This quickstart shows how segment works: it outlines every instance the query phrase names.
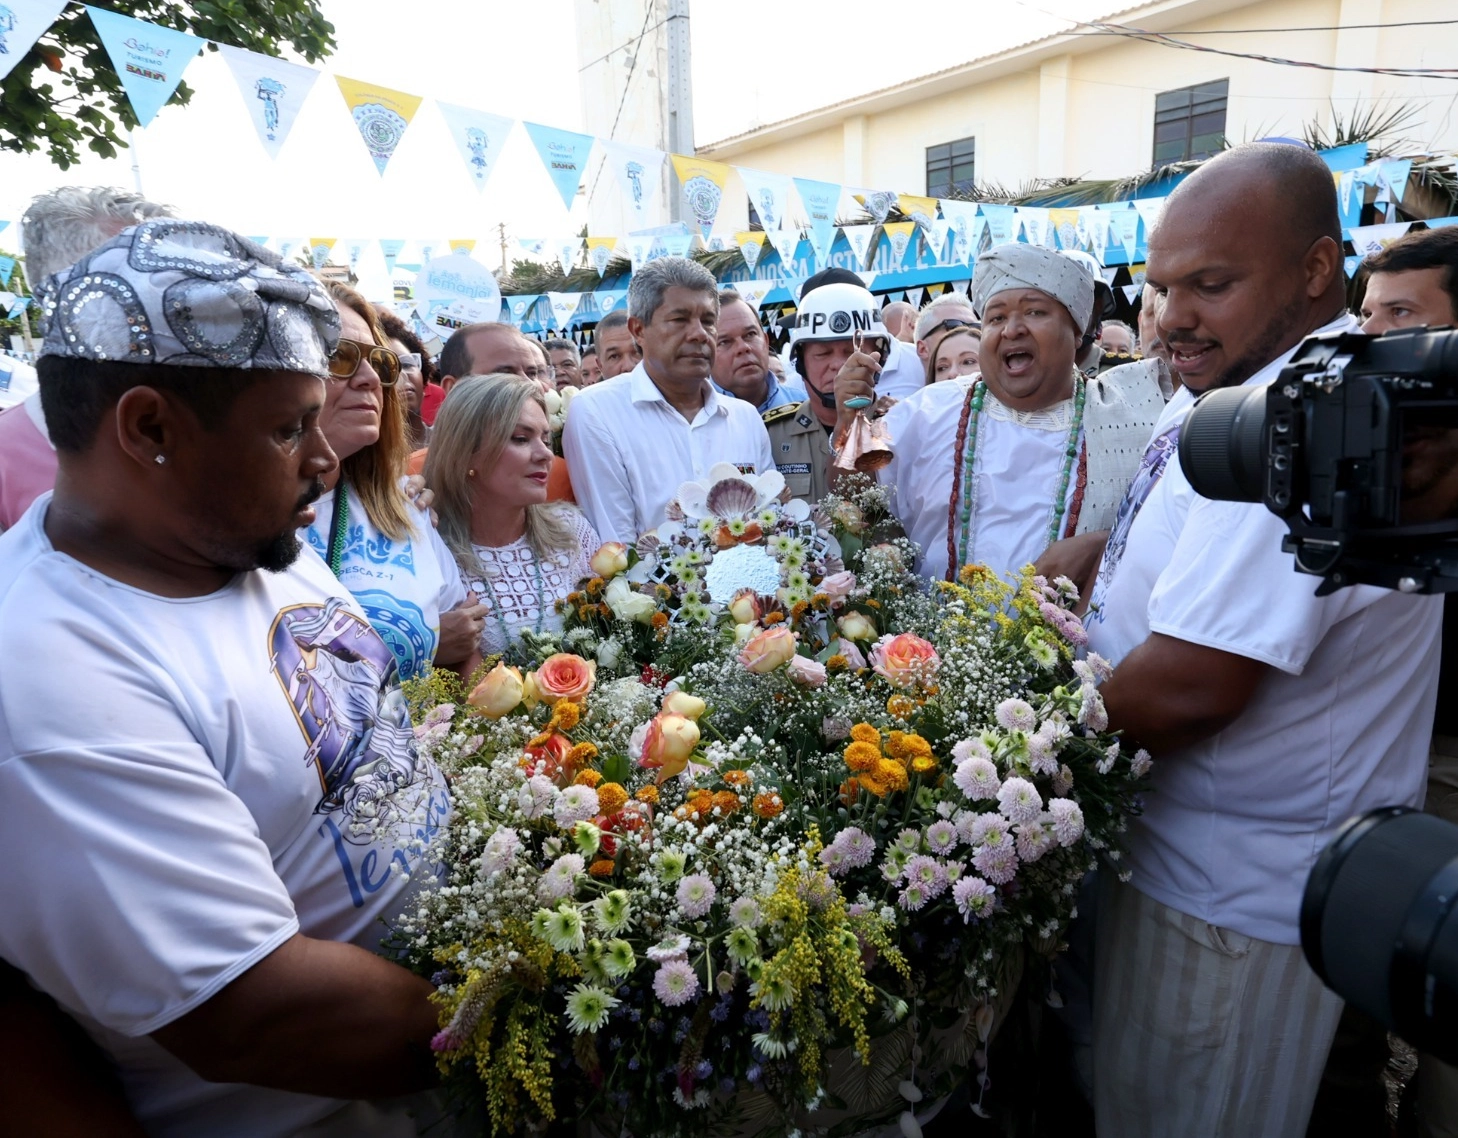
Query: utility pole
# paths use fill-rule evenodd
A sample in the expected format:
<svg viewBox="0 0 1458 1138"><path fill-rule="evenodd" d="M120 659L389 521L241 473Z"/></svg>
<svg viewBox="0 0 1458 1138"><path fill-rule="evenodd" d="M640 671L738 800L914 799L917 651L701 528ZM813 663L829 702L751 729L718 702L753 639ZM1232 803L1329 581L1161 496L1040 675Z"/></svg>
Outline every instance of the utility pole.
<svg viewBox="0 0 1458 1138"><path fill-rule="evenodd" d="M140 166L134 131L130 127L127 129L128 147L131 153L131 166L135 189L138 195L143 195L143 190Z"/></svg>
<svg viewBox="0 0 1458 1138"><path fill-rule="evenodd" d="M668 14L666 25L668 63L665 114L667 149L671 153L692 157L695 153L693 129L691 54L689 0L668 0ZM667 174L669 184L670 216L673 221L683 221L684 207L681 194L676 187L673 172Z"/></svg>
<svg viewBox="0 0 1458 1138"><path fill-rule="evenodd" d="M503 221L497 225L501 257L501 270L504 274L507 270L507 248L506 227Z"/></svg>

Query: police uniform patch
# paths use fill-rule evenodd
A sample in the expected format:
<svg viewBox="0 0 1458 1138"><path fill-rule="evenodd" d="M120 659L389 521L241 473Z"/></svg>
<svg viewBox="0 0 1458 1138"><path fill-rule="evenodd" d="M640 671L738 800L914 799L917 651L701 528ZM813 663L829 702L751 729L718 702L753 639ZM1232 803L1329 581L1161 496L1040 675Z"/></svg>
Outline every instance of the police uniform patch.
<svg viewBox="0 0 1458 1138"><path fill-rule="evenodd" d="M812 420L808 414L801 414L796 417L796 423L803 427L810 427L812 424Z"/></svg>
<svg viewBox="0 0 1458 1138"><path fill-rule="evenodd" d="M811 473L811 467L809 463L786 463L782 464L776 464L776 470L783 474L807 474ZM782 448L788 450L788 446Z"/></svg>

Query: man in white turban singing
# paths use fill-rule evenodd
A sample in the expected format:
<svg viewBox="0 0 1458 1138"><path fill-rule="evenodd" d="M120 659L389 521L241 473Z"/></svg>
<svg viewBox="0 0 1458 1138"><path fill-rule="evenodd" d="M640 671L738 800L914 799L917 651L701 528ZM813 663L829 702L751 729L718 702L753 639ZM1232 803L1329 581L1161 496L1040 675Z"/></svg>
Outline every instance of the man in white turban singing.
<svg viewBox="0 0 1458 1138"><path fill-rule="evenodd" d="M1032 562L1048 576L1066 575L1083 589L1093 575L1117 505L1135 473L1143 447L1164 404L1156 374L1142 364L1127 365L1090 380L1080 375L1073 362L1094 304L1094 281L1082 265L1043 247L1012 243L991 248L977 259L971 298L983 325L979 373L922 388L893 407L885 418L897 457L879 476L891 488L893 512L921 550L919 572L930 579L952 579L962 566L978 562L1003 575ZM859 355L849 360L835 382L843 432L853 414L846 401L873 396L874 359Z"/></svg>

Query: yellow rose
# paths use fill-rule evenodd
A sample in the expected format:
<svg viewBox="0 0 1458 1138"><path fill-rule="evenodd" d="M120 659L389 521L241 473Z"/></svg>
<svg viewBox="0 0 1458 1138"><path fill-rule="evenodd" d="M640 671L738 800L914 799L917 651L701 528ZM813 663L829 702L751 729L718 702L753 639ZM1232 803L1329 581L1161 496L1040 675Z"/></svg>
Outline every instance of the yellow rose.
<svg viewBox="0 0 1458 1138"><path fill-rule="evenodd" d="M620 542L606 542L594 553L589 563L593 573L606 581L627 570L629 558L627 546Z"/></svg>
<svg viewBox="0 0 1458 1138"><path fill-rule="evenodd" d="M681 690L675 690L665 695L661 706L663 712L681 716L692 721L697 721L707 709L704 701Z"/></svg>
<svg viewBox="0 0 1458 1138"><path fill-rule="evenodd" d="M851 612L839 618L838 625L842 636L853 641L870 641L876 638L877 632L873 622L861 612Z"/></svg>
<svg viewBox="0 0 1458 1138"><path fill-rule="evenodd" d="M736 594L728 607L728 611L735 622L740 625L750 625L761 616L761 607L755 593L751 590L745 589Z"/></svg>
<svg viewBox="0 0 1458 1138"><path fill-rule="evenodd" d="M639 766L659 769L658 783L676 775L684 769L700 740L700 732L697 724L681 715L660 712L650 723L644 740Z"/></svg>
<svg viewBox="0 0 1458 1138"><path fill-rule="evenodd" d="M466 703L491 719L499 719L516 708L524 700L525 686L522 675L518 669L498 663L480 682L470 694Z"/></svg>
<svg viewBox="0 0 1458 1138"><path fill-rule="evenodd" d="M776 624L752 637L745 645L739 656L740 661L748 671L758 674L768 673L788 663L796 654L797 643L795 634L782 624Z"/></svg>

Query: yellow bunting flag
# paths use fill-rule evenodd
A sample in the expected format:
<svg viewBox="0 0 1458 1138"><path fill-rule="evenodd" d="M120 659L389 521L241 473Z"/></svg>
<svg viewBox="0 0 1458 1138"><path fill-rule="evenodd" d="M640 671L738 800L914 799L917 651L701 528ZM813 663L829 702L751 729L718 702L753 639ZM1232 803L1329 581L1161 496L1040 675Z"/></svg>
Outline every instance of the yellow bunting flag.
<svg viewBox="0 0 1458 1138"><path fill-rule="evenodd" d="M904 258L914 239L916 223L912 221L885 223L883 229L890 244L893 255L893 268L900 267Z"/></svg>
<svg viewBox="0 0 1458 1138"><path fill-rule="evenodd" d="M734 235L735 244L741 253L750 271L754 270L766 240L766 234L762 231L741 231Z"/></svg>
<svg viewBox="0 0 1458 1138"><path fill-rule="evenodd" d="M448 243L451 253L460 253L468 255L473 251L477 243L475 239L449 239Z"/></svg>
<svg viewBox="0 0 1458 1138"><path fill-rule="evenodd" d="M674 154L671 158L679 181L683 200L705 237L710 233L718 214L730 168L727 164Z"/></svg>
<svg viewBox="0 0 1458 1138"><path fill-rule="evenodd" d="M363 141L381 176L422 101L421 97L337 75L337 82Z"/></svg>
<svg viewBox="0 0 1458 1138"><path fill-rule="evenodd" d="M903 214L921 227L925 234L931 234L932 223L937 217L938 202L935 198L902 193L898 195L897 201L898 207Z"/></svg>
<svg viewBox="0 0 1458 1138"><path fill-rule="evenodd" d="M1078 208L1051 208L1048 214L1048 225L1052 232L1056 234L1059 248L1076 249L1080 247L1077 236L1079 213Z"/></svg>
<svg viewBox="0 0 1458 1138"><path fill-rule="evenodd" d="M310 261L315 269L322 269L329 261L330 255L337 240L335 237L312 237L308 239Z"/></svg>
<svg viewBox="0 0 1458 1138"><path fill-rule="evenodd" d="M596 237L588 236L586 240L588 260L591 265L599 274L600 278L605 275L606 268L611 260L618 243L618 237Z"/></svg>

